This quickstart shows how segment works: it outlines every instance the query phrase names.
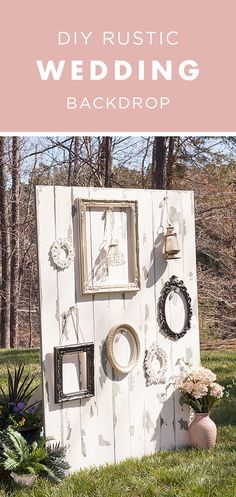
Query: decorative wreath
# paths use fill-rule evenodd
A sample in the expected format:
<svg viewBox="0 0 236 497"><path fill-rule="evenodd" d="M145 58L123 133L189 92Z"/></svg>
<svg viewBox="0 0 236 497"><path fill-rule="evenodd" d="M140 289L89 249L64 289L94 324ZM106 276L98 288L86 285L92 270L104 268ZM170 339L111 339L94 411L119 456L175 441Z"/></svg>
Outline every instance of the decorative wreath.
<svg viewBox="0 0 236 497"><path fill-rule="evenodd" d="M123 373L127 373L131 371L136 365L139 359L140 355L140 342L139 337L137 333L130 325L126 324L121 324L112 328L107 336L106 341L106 351L108 359L112 367L116 372ZM116 359L114 355L113 344L118 334L123 333L123 332L128 333L133 339L134 346L131 357L129 363L125 366L120 365Z"/></svg>
<svg viewBox="0 0 236 497"><path fill-rule="evenodd" d="M55 240L50 249L50 256L53 263L56 267L63 270L69 267L69 266L73 260L74 256L74 251L71 243L69 240L60 238L62 239ZM64 250L66 257L64 258L61 257L61 251Z"/></svg>
<svg viewBox="0 0 236 497"><path fill-rule="evenodd" d="M167 365L167 357L165 351L157 346L157 344L153 344L146 352L144 364L145 372L147 383L147 385L165 383L166 379ZM154 365L154 361L158 360L160 367L158 370Z"/></svg>
<svg viewBox="0 0 236 497"><path fill-rule="evenodd" d="M165 332L166 335L175 341L183 337L191 326L192 309L191 304L191 299L185 286L183 281L178 279L178 277L173 275L170 280L166 282L162 290L160 298L158 304L158 312L160 324L161 329ZM182 294L185 300L186 306L186 312L185 321L181 331L178 333L174 332L170 327L167 322L165 310L165 306L168 295L173 291Z"/></svg>

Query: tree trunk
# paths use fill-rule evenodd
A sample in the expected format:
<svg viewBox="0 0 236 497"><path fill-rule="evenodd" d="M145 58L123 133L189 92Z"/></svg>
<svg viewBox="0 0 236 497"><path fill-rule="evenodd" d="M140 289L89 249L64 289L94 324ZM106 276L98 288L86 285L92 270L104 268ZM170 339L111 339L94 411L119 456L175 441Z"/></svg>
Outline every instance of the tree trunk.
<svg viewBox="0 0 236 497"><path fill-rule="evenodd" d="M70 145L68 148L68 163L69 161L68 174L67 185L70 186L72 185L72 176L73 170L72 172L73 162L74 162L72 156L73 138L72 136L71 140Z"/></svg>
<svg viewBox="0 0 236 497"><path fill-rule="evenodd" d="M141 180L142 188L145 188L145 182L146 184L145 175L145 163L147 156L149 148L150 138L149 136L147 139L146 147L145 150L143 154L141 166Z"/></svg>
<svg viewBox="0 0 236 497"><path fill-rule="evenodd" d="M10 348L10 235L9 228L8 205L7 178L7 168L4 157L4 138L0 136L0 221L2 245L1 256L2 277L1 294L1 348Z"/></svg>
<svg viewBox="0 0 236 497"><path fill-rule="evenodd" d="M104 186L107 187L112 187L112 137L106 137L105 145L105 181Z"/></svg>
<svg viewBox="0 0 236 497"><path fill-rule="evenodd" d="M167 174L166 172L167 180L167 189L171 189L172 187L173 172L174 158L174 137L169 137L168 151L167 166Z"/></svg>
<svg viewBox="0 0 236 497"><path fill-rule="evenodd" d="M152 187L158 189L166 189L167 180L166 175L166 137L161 137L157 136L159 137L154 137L153 147L152 168Z"/></svg>
<svg viewBox="0 0 236 497"><path fill-rule="evenodd" d="M99 171L101 176L102 182L103 183L105 187L112 187L112 137L103 137L100 145L100 149L98 153L99 167Z"/></svg>
<svg viewBox="0 0 236 497"><path fill-rule="evenodd" d="M79 176L79 154L80 138L79 136L75 136L74 139L74 170L73 177L74 183L72 184L76 185L77 184L77 180Z"/></svg>
<svg viewBox="0 0 236 497"><path fill-rule="evenodd" d="M32 348L32 265L30 265L29 270L29 291L28 300L29 304L28 308L29 314L29 337L28 348Z"/></svg>
<svg viewBox="0 0 236 497"><path fill-rule="evenodd" d="M18 328L18 313L19 291L19 251L20 243L19 236L20 238L19 213L20 191L20 171L19 148L19 137L13 137L12 140L12 218L11 241L12 254L11 259L11 289L10 312L10 345L13 349L17 347Z"/></svg>

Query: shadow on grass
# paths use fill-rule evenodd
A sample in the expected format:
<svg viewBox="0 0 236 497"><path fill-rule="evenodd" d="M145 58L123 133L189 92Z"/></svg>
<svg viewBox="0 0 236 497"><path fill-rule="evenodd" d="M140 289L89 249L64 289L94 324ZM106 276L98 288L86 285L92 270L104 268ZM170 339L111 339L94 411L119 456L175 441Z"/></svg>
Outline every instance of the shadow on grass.
<svg viewBox="0 0 236 497"><path fill-rule="evenodd" d="M225 378L222 382L221 380L221 384L225 389L225 394L223 398L219 404L215 408L212 412L212 418L218 426L228 426L226 425L236 426L236 383L235 379L231 377L232 378Z"/></svg>
<svg viewBox="0 0 236 497"><path fill-rule="evenodd" d="M234 400L223 400L221 404L217 407L214 410L211 417L218 427L219 426L228 426L226 425L236 426L236 399Z"/></svg>
<svg viewBox="0 0 236 497"><path fill-rule="evenodd" d="M225 392L228 392L229 397L232 401L235 397L236 400L236 377L228 377L230 378L225 378L222 382L221 380L221 385L225 388Z"/></svg>
<svg viewBox="0 0 236 497"><path fill-rule="evenodd" d="M11 495L11 494L15 489L16 491L16 486L13 481L10 477L8 473L2 468L0 468L0 491L4 491L6 494L7 495Z"/></svg>

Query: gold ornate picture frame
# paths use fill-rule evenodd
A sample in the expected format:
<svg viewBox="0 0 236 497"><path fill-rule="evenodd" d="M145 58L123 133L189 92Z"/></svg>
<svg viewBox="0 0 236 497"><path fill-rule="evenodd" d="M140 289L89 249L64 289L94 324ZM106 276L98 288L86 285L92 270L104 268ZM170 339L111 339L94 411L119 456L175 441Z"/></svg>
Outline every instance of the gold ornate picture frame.
<svg viewBox="0 0 236 497"><path fill-rule="evenodd" d="M137 201L102 200L82 199L78 199L79 217L79 234L81 289L81 294L89 294L119 292L137 292L140 288L140 281L138 257L138 216Z"/></svg>

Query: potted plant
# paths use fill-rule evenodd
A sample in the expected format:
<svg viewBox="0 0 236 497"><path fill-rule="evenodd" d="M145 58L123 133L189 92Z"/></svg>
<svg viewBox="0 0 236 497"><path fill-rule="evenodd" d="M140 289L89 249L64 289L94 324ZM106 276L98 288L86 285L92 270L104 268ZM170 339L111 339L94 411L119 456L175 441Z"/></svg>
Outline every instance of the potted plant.
<svg viewBox="0 0 236 497"><path fill-rule="evenodd" d="M1 448L0 455L0 464L6 471L10 473L11 478L20 486L32 486L38 475L45 476L58 484L62 478L66 476L67 472L70 467L65 458L65 453L66 449L58 444L54 445L47 445L45 439L40 439L37 443L36 441L31 444L27 442L23 436L19 432L15 431L10 427L6 431L1 433L1 440L0 444Z"/></svg>
<svg viewBox="0 0 236 497"><path fill-rule="evenodd" d="M179 389L181 393L180 401L181 405L185 404L191 407L194 412L194 417L188 428L191 445L196 448L211 448L215 446L217 430L216 426L209 416L209 414L214 405L219 402L223 395L224 388L216 382L216 375L210 370L206 368L200 367L194 371L189 370L186 376L182 380Z"/></svg>
<svg viewBox="0 0 236 497"><path fill-rule="evenodd" d="M36 402L30 405L29 401L33 393L38 385L32 386L35 377L30 378L29 374L24 375L24 366L20 365L19 367L14 369L14 374L7 368L7 379L8 387L6 392L0 385L0 431L10 426L18 431L23 432L28 441L32 441L39 436L42 425L42 419L41 404L40 402Z"/></svg>

